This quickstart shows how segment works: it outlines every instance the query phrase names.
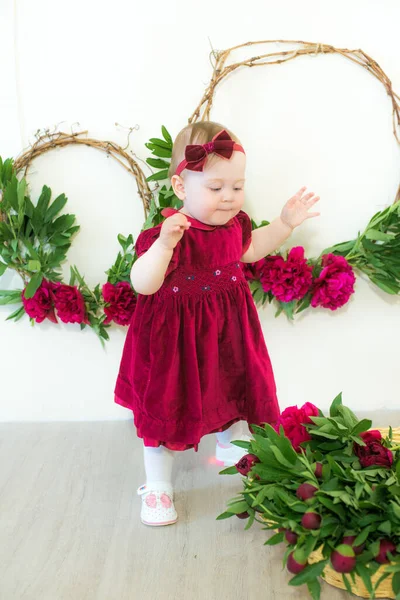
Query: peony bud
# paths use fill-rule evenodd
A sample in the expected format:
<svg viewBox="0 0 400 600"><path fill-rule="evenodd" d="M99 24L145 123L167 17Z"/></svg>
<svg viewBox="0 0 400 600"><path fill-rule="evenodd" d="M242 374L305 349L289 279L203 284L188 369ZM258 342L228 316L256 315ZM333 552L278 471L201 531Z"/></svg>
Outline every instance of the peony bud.
<svg viewBox="0 0 400 600"><path fill-rule="evenodd" d="M390 562L389 558L387 556L387 552L394 554L396 549L396 545L390 540L386 539L382 539L381 541L380 539L380 547L378 555L374 557L376 561L381 564L385 564Z"/></svg>
<svg viewBox="0 0 400 600"><path fill-rule="evenodd" d="M296 492L297 497L302 500L305 501L311 500L315 494L318 490L315 486L309 483L302 483L298 488Z"/></svg>
<svg viewBox="0 0 400 600"><path fill-rule="evenodd" d="M245 519L249 517L249 513L246 511L245 512L239 513L236 514L237 517L241 519Z"/></svg>
<svg viewBox="0 0 400 600"><path fill-rule="evenodd" d="M331 554L331 560L332 566L335 571L339 573L349 573L354 570L356 564L356 560L355 553L353 549L350 545L346 544L340 544Z"/></svg>
<svg viewBox="0 0 400 600"><path fill-rule="evenodd" d="M310 510L305 513L302 518L301 523L304 528L310 530L319 529L321 525L321 516L312 510Z"/></svg>
<svg viewBox="0 0 400 600"><path fill-rule="evenodd" d="M287 568L291 573L296 574L301 572L307 565L307 559L304 554L303 550L295 550L289 554L287 562Z"/></svg>
<svg viewBox="0 0 400 600"><path fill-rule="evenodd" d="M362 544L358 546L354 546L353 544L354 540L355 542L356 536L344 536L342 540L342 544L346 544L350 545L353 549L356 555L358 555L362 553L365 548L365 543Z"/></svg>
<svg viewBox="0 0 400 600"><path fill-rule="evenodd" d="M286 530L285 531L285 538L289 544L294 545L296 544L298 539L298 535L294 532L288 529Z"/></svg>
<svg viewBox="0 0 400 600"><path fill-rule="evenodd" d="M246 476L257 462L261 462L259 458L253 454L246 454L235 464L236 468L242 475ZM259 479L258 475L255 477Z"/></svg>
<svg viewBox="0 0 400 600"><path fill-rule="evenodd" d="M323 470L323 466L321 462L316 462L314 465L314 472L317 478L320 479L322 478Z"/></svg>

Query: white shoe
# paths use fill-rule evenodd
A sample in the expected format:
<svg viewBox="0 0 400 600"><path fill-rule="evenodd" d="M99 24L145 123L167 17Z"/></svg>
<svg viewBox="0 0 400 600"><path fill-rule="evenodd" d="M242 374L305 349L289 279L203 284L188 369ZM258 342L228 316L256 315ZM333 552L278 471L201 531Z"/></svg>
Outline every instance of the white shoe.
<svg viewBox="0 0 400 600"><path fill-rule="evenodd" d="M173 500L173 488L171 483L167 482L155 482L149 489L145 483L137 489L137 494L142 496L141 519L143 524L151 526L162 526L172 524L176 522L178 517Z"/></svg>
<svg viewBox="0 0 400 600"><path fill-rule="evenodd" d="M223 466L232 466L236 464L243 456L249 453L249 451L236 445L230 444L228 448L221 447L218 441L216 447L216 464ZM249 441L253 438L247 435L242 435L236 441Z"/></svg>

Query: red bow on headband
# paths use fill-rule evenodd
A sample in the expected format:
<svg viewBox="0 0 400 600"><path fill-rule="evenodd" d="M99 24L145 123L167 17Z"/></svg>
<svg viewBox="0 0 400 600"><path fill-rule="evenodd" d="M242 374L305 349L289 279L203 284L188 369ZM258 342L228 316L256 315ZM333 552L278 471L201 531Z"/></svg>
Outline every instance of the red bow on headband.
<svg viewBox="0 0 400 600"><path fill-rule="evenodd" d="M185 159L177 166L176 173L178 176L185 168L194 171L203 171L204 166L207 159L208 154L214 153L223 158L230 159L231 156L234 150L244 152L243 147L232 140L232 139L226 130L222 130L213 137L212 141L201 145L187 145L185 149Z"/></svg>

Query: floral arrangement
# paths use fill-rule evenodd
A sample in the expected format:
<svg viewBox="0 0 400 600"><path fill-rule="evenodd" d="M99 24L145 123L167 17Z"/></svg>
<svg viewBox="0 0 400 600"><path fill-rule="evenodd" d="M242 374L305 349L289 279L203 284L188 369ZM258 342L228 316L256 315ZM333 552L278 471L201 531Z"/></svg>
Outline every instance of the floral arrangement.
<svg viewBox="0 0 400 600"><path fill-rule="evenodd" d="M274 425L251 426L253 437L249 442L240 440L232 442L248 451L236 465L223 470L219 474L242 474L243 492L228 502L227 510L218 516L218 520L236 516L248 520L246 530L256 521L264 525L263 529L278 531L264 543L271 546L284 542L288 545L283 558L283 564L293 576L288 583L295 586L306 584L313 599L319 599L321 589L318 577L324 576L330 568L342 579L344 589L351 593L357 589L357 576L363 583L371 599L385 579L391 578L392 597L400 597L400 526L400 445L395 444L391 426L384 438L380 430L370 430L372 423L369 419L358 420L354 413L342 403L341 393L332 402L328 417L310 402L299 408L293 406L284 410Z"/></svg>
<svg viewBox="0 0 400 600"><path fill-rule="evenodd" d="M346 258L331 253L323 254L319 265L306 260L304 256L305 251L303 247L299 246L288 251L286 260L281 254L271 255L255 263L249 264L241 263L245 276L249 281L255 301L264 303L267 298L270 302L274 299L281 305L276 315L277 317L283 309L289 318L293 320L293 311L300 312L309 306L327 308L334 311L347 303L354 292L355 277L353 269Z"/></svg>
<svg viewBox="0 0 400 600"><path fill-rule="evenodd" d="M65 259L73 237L79 230L73 214L59 214L68 200L63 193L51 202L51 190L45 185L35 205L29 196L26 179L18 180L13 159L0 159L0 277L8 269L19 272L25 287L15 290L0 290L0 304L17 304L16 310L6 318L16 321L27 313L32 325L48 319L53 322L79 323L82 330L88 325L98 336L102 344L109 339L107 330L112 324L129 325L136 303L136 295L130 283L130 272L136 257L132 234L117 236L122 249L110 269L106 271L107 281L91 290L75 265L71 266L69 283L63 282L60 272L61 264ZM253 264L242 265L256 304L275 301L278 306L276 316L283 312L291 319L309 306L336 310L346 304L354 291L355 276L353 266L368 275L372 282L389 294L400 293L400 200L372 217L365 231L355 240L339 244L324 250L318 258L305 259L303 246L292 248L285 257L278 252ZM153 227L162 221L161 210L166 207L180 208L182 204L170 186L158 184L167 178L173 143L170 133L162 125L162 138L151 138L146 145L153 155L146 162L154 171L145 181L156 182L151 194L150 206L142 229ZM260 226L266 225L269 221L263 221ZM253 220L253 228L259 227Z"/></svg>

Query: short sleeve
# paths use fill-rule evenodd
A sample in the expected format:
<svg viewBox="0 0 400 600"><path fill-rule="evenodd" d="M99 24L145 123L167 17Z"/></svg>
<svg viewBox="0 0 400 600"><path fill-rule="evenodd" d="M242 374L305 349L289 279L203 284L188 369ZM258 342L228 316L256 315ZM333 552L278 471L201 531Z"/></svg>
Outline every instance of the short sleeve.
<svg viewBox="0 0 400 600"><path fill-rule="evenodd" d="M244 211L240 211L236 216L240 224L242 231L242 253L244 254L248 249L250 245L252 237L252 225L250 217Z"/></svg>
<svg viewBox="0 0 400 600"><path fill-rule="evenodd" d="M152 245L159 237L161 228L161 224L157 226L143 231L139 235L136 241L135 248L138 257L139 257L149 250ZM178 243L174 250L173 255L167 269L165 276L166 277L174 270L177 268L179 260L179 252L180 244Z"/></svg>

